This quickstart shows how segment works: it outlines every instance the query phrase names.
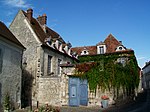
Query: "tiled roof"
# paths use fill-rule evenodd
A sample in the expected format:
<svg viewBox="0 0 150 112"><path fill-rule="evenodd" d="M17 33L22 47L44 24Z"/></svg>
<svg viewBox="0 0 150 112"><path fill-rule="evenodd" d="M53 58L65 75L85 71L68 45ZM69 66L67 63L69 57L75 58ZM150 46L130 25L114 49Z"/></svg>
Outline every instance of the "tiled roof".
<svg viewBox="0 0 150 112"><path fill-rule="evenodd" d="M17 40L17 39L6 26L5 24L0 21L0 35L4 37L6 39L18 45L24 49L26 48Z"/></svg>
<svg viewBox="0 0 150 112"><path fill-rule="evenodd" d="M58 50L59 49L54 49L50 47L50 46L46 44L45 39L50 37L51 39L55 41L56 40L58 40L63 43L61 44L63 45L67 44L65 42L58 33L54 31L45 25L41 26L43 25L40 25L40 24L37 19L36 19L32 17L31 20L32 21L30 21L26 12L22 10L21 10L27 19L29 20L30 24L30 25L34 31L41 42L42 43L42 47L46 47L47 48L52 49L56 52L66 55L75 59L75 58L71 56L66 53L64 53Z"/></svg>
<svg viewBox="0 0 150 112"><path fill-rule="evenodd" d="M79 55L80 55L83 50L87 50L90 56L91 55L95 55L97 53L97 49L96 46L86 46L82 47L77 47L71 48L71 50Z"/></svg>
<svg viewBox="0 0 150 112"><path fill-rule="evenodd" d="M31 23L30 24L32 28L35 32L42 43L45 44L45 39L49 37L51 37L53 39L59 38L60 36L60 35L45 25L45 26L41 26L38 21L34 18L32 16ZM25 16L27 17L27 13L23 11L22 11ZM45 32L43 31L46 30ZM45 29L43 28L45 27Z"/></svg>
<svg viewBox="0 0 150 112"><path fill-rule="evenodd" d="M111 34L109 34L105 40L104 41L103 43L102 41L97 44L94 46L88 46L76 47L72 48L72 51L76 53L80 56L82 51L85 50L86 50L90 53L87 55L97 55L97 46L100 45L106 45L106 52L107 54L117 52L123 52L128 51L126 52L131 51L133 50L127 49L123 46L121 42L120 42ZM121 51L116 51L116 49L118 46L122 46L126 49Z"/></svg>
<svg viewBox="0 0 150 112"><path fill-rule="evenodd" d="M106 53L110 53L115 52L116 48L120 45L123 45L111 34L107 35L109 36L104 40L104 42L106 46Z"/></svg>

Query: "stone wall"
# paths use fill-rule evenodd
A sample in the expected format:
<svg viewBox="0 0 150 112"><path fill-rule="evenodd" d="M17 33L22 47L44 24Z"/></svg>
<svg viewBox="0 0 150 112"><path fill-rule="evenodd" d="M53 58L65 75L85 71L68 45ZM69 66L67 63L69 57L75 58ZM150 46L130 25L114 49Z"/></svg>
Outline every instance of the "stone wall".
<svg viewBox="0 0 150 112"><path fill-rule="evenodd" d="M60 105L61 101L60 103L60 88L61 90L60 85L60 78L52 77L54 78L44 77L40 77L39 80L39 87L38 96L38 100L40 105L47 104L45 103L52 105Z"/></svg>
<svg viewBox="0 0 150 112"><path fill-rule="evenodd" d="M36 76L38 71L37 69L38 57L37 53L41 54L39 53L40 45L41 45L34 32L29 24L28 20L26 18L22 12L23 11L19 11L18 14L10 26L10 28L9 28L16 37L20 42L26 49L24 52L23 57L23 65L25 62L26 66L25 69L29 74L33 76L33 80L32 93L32 100L36 101L37 97Z"/></svg>
<svg viewBox="0 0 150 112"><path fill-rule="evenodd" d="M2 55L2 71L0 73L0 103L3 103L4 99L6 95L6 94L10 95L10 100L13 102L14 106L15 106L19 107L21 102L21 78L22 72L21 65L22 67L21 61L22 63L22 57L23 51L18 47L12 43L8 41L4 40L1 40L4 38L0 37L0 47Z"/></svg>
<svg viewBox="0 0 150 112"><path fill-rule="evenodd" d="M69 89L68 84L69 76L74 75L74 67L62 67L61 84L60 82L61 88L60 92L61 94L61 105L69 105L69 91L68 91ZM113 94L112 90L108 91L109 90L103 91L99 88L97 88L96 93L95 95L95 92L91 92L89 88L88 89L88 106L100 106L101 104L101 99L102 101L101 96L103 95L107 95L109 98L109 103L112 104L113 102Z"/></svg>
<svg viewBox="0 0 150 112"><path fill-rule="evenodd" d="M49 95L53 87L55 88L56 85L60 85L60 83L61 71L59 75L58 73L58 69L59 65L58 60L59 58L61 61L61 63L73 62L73 59L65 54L62 53L57 50L55 50L51 48L45 47L41 47L42 43L39 40L39 39L30 25L29 21L27 20L22 11L19 11L16 17L10 26L10 29L12 32L21 43L26 47L26 51L24 52L23 59L23 64L26 64L25 70L28 71L25 73L28 73L33 76L32 93L32 105L36 105L37 101L41 102L39 103L44 103L48 102L52 104L56 104L59 102L60 104L60 98L58 99L58 94ZM51 77L48 73L48 56L51 56L52 58L51 63L51 72L53 73ZM58 90L60 93L60 89L58 88L57 87ZM56 99L59 100L59 101L56 101ZM44 98L47 97L48 99Z"/></svg>

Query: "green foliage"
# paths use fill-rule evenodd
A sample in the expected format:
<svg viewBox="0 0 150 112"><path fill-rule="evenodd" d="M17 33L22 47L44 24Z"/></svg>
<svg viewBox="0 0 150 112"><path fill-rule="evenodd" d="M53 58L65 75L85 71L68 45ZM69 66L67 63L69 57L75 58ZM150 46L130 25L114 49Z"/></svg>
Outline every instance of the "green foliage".
<svg viewBox="0 0 150 112"><path fill-rule="evenodd" d="M42 106L38 108L35 110L33 111L36 112L60 112L60 108L58 107L46 104L45 106Z"/></svg>
<svg viewBox="0 0 150 112"><path fill-rule="evenodd" d="M4 98L3 106L5 110L10 110L11 106L10 105L10 97L9 93L6 93L5 97Z"/></svg>
<svg viewBox="0 0 150 112"><path fill-rule="evenodd" d="M133 52L129 51L131 52L108 54L104 55L86 56L80 56L79 59L81 63L77 66L76 70L81 70L78 72L82 73L81 78L86 78L88 81L90 90L92 91L96 91L97 86L103 90L107 89L110 90L110 88L115 88L119 89L120 88L124 88L127 90L132 91L136 88L138 87L139 81L139 70L137 62ZM91 67L87 70L87 67L85 67L87 62L94 63ZM125 60L125 64L119 63L118 60L119 58L123 58ZM86 70L83 70L84 67ZM81 66L82 69L80 69L80 67Z"/></svg>

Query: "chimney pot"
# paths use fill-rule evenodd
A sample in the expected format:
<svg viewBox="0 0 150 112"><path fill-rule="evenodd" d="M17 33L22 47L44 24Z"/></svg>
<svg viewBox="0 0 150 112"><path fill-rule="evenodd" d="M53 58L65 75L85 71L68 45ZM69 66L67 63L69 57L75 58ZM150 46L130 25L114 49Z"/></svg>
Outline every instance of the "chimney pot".
<svg viewBox="0 0 150 112"><path fill-rule="evenodd" d="M38 17L37 19L41 25L46 25L47 21L47 17L46 14L42 14L44 15Z"/></svg>
<svg viewBox="0 0 150 112"><path fill-rule="evenodd" d="M120 42L121 45L122 43L122 41L118 41Z"/></svg>

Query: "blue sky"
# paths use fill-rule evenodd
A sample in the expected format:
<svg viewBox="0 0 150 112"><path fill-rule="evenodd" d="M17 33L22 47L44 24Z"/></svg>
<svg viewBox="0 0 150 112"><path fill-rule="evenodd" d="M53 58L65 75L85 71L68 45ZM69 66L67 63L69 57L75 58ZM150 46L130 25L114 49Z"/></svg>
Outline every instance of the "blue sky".
<svg viewBox="0 0 150 112"><path fill-rule="evenodd" d="M86 46L95 45L99 42L104 40L111 32L117 39L122 41L125 47L130 48L134 50L140 67L144 66L146 62L150 60L149 48L150 36L150 0L0 0L0 20L4 22L8 26L13 20L19 10L21 9L26 11L29 8L33 8L35 18L42 14L46 13L48 18L47 25L54 30L60 34L66 42L68 41L72 43L73 47L80 46Z"/></svg>

